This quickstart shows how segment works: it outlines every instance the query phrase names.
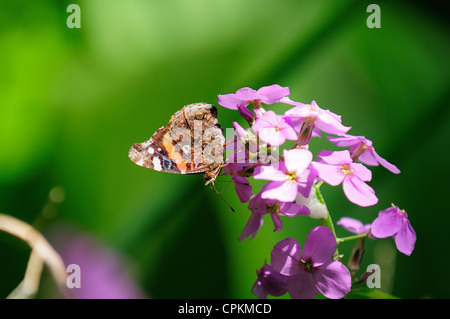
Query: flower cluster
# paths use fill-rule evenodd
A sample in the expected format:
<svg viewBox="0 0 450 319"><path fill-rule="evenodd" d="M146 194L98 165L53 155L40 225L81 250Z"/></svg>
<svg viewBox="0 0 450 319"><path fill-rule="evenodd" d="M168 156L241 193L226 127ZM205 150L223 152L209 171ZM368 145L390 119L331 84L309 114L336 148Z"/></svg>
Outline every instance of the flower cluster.
<svg viewBox="0 0 450 319"><path fill-rule="evenodd" d="M264 298L268 295L278 296L288 292L292 298L314 298L319 292L329 298L342 298L351 290L352 274L340 261L337 244L346 240L337 237L327 208L320 192L320 186L325 183L331 186L342 185L343 192L349 201L361 207L373 206L379 202L373 188L368 184L372 178L372 173L366 166L382 166L396 174L401 173L398 168L378 155L371 141L362 136L354 136L347 134L351 127L342 125L341 116L321 107L314 101L306 104L290 100L290 88L272 84L256 90L246 87L233 93L218 96L218 103L225 108L237 110L248 124L248 129L236 122L232 123L236 134L226 142L227 155L224 167L227 175L231 176L239 199L243 203L248 202L250 217L239 239L254 238L262 225L264 216L269 213L274 223L274 231L280 231L282 227L281 216L308 215L322 220L322 224L309 232L303 248L294 238L286 238L273 247L270 264L265 264L257 273L258 278L252 290L257 297ZM394 206L381 212L371 225L365 225L351 218L343 218L337 223L355 234L357 238L370 237L371 239L393 237L400 252L410 256L414 247L416 237L405 212ZM338 151L323 150L315 155L308 149L312 139L328 134L327 139L336 146L345 149ZM282 114L278 114L273 110L266 110L266 105L281 103L289 108ZM257 193L253 188L250 179L268 181Z"/></svg>

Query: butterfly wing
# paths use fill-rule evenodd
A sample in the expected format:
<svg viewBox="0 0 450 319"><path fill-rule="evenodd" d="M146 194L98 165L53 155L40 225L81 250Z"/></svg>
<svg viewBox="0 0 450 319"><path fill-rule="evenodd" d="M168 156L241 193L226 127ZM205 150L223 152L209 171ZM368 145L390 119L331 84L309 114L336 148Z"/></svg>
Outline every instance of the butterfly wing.
<svg viewBox="0 0 450 319"><path fill-rule="evenodd" d="M173 159L171 159L167 150L164 145L164 136L170 136L170 129L168 126L164 126L155 132L155 134L150 139L142 143L134 143L129 152L129 158L135 163L140 166L159 171L177 174L182 174L176 163Z"/></svg>
<svg viewBox="0 0 450 319"><path fill-rule="evenodd" d="M137 143L133 145L129 152L129 158L138 165L158 171L179 174L196 174L217 172L223 161L223 146L225 139L223 135L223 131L217 120L217 111L214 106L204 103L195 103L186 106L174 114L168 124L157 130L149 140L143 143Z"/></svg>

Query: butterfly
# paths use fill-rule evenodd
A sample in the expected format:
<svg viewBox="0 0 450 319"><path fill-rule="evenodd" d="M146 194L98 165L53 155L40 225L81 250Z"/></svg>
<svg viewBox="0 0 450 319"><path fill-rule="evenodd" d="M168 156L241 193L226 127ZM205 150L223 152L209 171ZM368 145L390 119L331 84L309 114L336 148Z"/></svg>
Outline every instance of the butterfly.
<svg viewBox="0 0 450 319"><path fill-rule="evenodd" d="M203 102L186 105L172 116L168 124L158 129L149 140L142 143L134 143L129 152L129 158L137 165L158 171L176 174L204 174L205 181L205 185L213 183L224 165L224 149L225 139L223 130L217 119L217 110L215 106Z"/></svg>

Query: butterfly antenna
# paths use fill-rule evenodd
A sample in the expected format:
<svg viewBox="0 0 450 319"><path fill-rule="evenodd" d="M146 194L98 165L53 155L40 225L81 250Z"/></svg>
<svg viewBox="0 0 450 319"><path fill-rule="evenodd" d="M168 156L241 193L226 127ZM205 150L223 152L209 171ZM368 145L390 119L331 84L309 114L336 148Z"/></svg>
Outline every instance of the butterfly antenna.
<svg viewBox="0 0 450 319"><path fill-rule="evenodd" d="M214 187L215 191L221 194L225 193L224 192L233 181L231 180L227 181L215 181L217 182L221 182L226 183L226 184L223 190L219 192L215 187L214 185Z"/></svg>
<svg viewBox="0 0 450 319"><path fill-rule="evenodd" d="M214 184L214 181L211 186L211 187L215 192L226 204L232 211L234 213L235 211L231 205L225 200L217 190Z"/></svg>

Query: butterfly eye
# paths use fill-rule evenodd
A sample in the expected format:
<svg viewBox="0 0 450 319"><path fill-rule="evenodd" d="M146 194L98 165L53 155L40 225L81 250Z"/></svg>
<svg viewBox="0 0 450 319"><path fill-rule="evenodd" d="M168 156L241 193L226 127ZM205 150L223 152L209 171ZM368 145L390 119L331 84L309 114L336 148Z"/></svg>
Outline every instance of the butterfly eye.
<svg viewBox="0 0 450 319"><path fill-rule="evenodd" d="M195 118L198 120L202 120L204 117L204 113L202 112L198 112L197 114L196 112Z"/></svg>

